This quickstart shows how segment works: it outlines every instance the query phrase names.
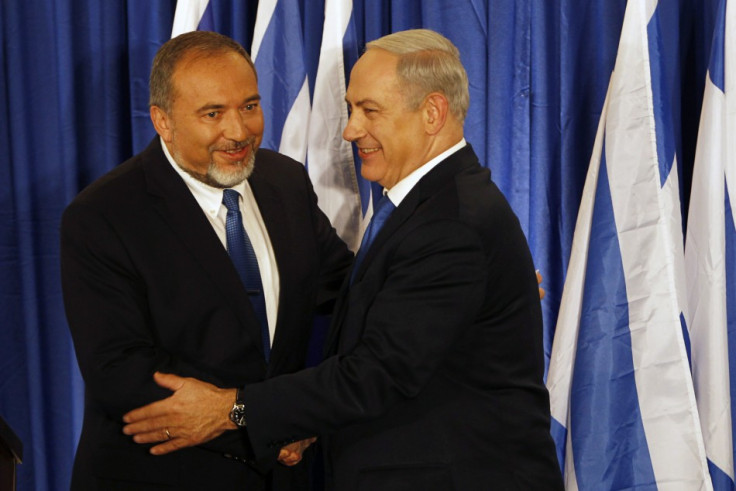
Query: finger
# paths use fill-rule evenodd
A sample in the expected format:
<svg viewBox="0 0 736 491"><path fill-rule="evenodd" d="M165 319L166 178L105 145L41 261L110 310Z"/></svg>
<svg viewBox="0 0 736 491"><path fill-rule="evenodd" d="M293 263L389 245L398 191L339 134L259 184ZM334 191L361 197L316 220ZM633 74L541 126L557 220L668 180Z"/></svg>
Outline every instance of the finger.
<svg viewBox="0 0 736 491"><path fill-rule="evenodd" d="M126 423L132 423L148 419L159 418L169 413L169 404L167 398L133 410L123 416L123 421Z"/></svg>
<svg viewBox="0 0 736 491"><path fill-rule="evenodd" d="M278 460L283 463L286 463L291 461L296 458L296 453L283 450L282 450L279 455Z"/></svg>
<svg viewBox="0 0 736 491"><path fill-rule="evenodd" d="M545 298L546 293L544 289L540 287L539 290L539 296L540 300Z"/></svg>
<svg viewBox="0 0 736 491"><path fill-rule="evenodd" d="M301 457L299 456L293 456L293 455L285 459L280 458L278 459L280 463L286 466L293 466L297 464L301 461Z"/></svg>
<svg viewBox="0 0 736 491"><path fill-rule="evenodd" d="M538 284L542 284L541 283L543 279L543 278L539 270L537 270L535 271Z"/></svg>
<svg viewBox="0 0 736 491"><path fill-rule="evenodd" d="M164 430L158 430L142 433L137 434L132 437L134 441L139 444L164 442L174 438L173 434L170 439L166 434Z"/></svg>
<svg viewBox="0 0 736 491"><path fill-rule="evenodd" d="M154 372L154 381L162 387L175 391L180 389L184 383L185 379L176 375L172 374L168 374L160 372Z"/></svg>
<svg viewBox="0 0 736 491"><path fill-rule="evenodd" d="M154 455L162 455L167 454L186 447L193 446L195 443L189 441L183 438L172 438L172 439L155 446L150 449L150 453Z"/></svg>
<svg viewBox="0 0 736 491"><path fill-rule="evenodd" d="M157 417L155 418L149 418L128 424L123 427L123 433L129 435L133 435L141 433L145 433L158 430L164 431L165 428L175 425L173 419L169 417Z"/></svg>

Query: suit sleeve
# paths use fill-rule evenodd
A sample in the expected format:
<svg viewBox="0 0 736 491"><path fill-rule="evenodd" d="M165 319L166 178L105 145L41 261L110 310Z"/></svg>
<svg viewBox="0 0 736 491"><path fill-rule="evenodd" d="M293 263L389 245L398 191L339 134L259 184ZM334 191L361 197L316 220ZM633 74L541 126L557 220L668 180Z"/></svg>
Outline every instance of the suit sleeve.
<svg viewBox="0 0 736 491"><path fill-rule="evenodd" d="M315 308L318 314L325 315L331 314L338 293L353 260L353 254L347 247L345 243L339 236L327 217L318 206L318 199L306 170L303 170L311 206L315 234L320 248L320 259L318 285Z"/></svg>
<svg viewBox="0 0 736 491"><path fill-rule="evenodd" d="M346 354L330 358L317 367L244 387L249 436L256 455L265 454L287 442L330 432L345 426L379 417L400 400L413 397L426 385L455 342L471 324L483 301L486 279L484 253L480 239L474 231L455 221L446 220L427 224L413 231L391 254L383 285L375 298L360 298L360 284L352 285L350 302L366 304L363 326L342 326L343 330L363 330L356 347Z"/></svg>

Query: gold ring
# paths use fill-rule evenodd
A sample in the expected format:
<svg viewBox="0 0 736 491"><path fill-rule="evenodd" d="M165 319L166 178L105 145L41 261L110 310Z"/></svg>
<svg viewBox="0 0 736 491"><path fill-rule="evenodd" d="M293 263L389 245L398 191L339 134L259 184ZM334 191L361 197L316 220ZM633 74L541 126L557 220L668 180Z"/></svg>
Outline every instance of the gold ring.
<svg viewBox="0 0 736 491"><path fill-rule="evenodd" d="M168 441L169 440L171 439L171 436L168 428L165 428L165 433Z"/></svg>

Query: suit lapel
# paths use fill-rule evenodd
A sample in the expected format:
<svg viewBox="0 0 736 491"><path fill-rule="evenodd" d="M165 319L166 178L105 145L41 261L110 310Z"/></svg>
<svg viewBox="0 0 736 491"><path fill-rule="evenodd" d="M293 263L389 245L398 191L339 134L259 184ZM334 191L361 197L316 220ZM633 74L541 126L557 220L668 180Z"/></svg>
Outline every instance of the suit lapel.
<svg viewBox="0 0 736 491"><path fill-rule="evenodd" d="M295 255L290 245L289 231L287 227L288 222L282 203L283 197L279 188L265 179L255 170L249 179L262 218L266 227L273 250L278 269L280 288L278 307L277 323L272 341L271 362L272 367L277 366L282 352L281 346L289 341L282 339L285 334L283 324L285 317L284 310L288 308L290 303L287 297L288 286L293 269L292 263L295 259Z"/></svg>
<svg viewBox="0 0 736 491"><path fill-rule="evenodd" d="M479 165L478 160L471 146L467 145L447 158L426 174L420 180L388 218L374 240L355 274L354 282L360 281L370 267L373 260L385 245L424 202L449 182L453 181L456 175L468 168ZM349 307L347 299L350 287L351 270L347 276L337 301L326 345L326 354L332 354L336 353L345 318Z"/></svg>
<svg viewBox="0 0 736 491"><path fill-rule="evenodd" d="M149 193L154 196L154 208L163 218L179 238L192 257L231 306L244 327L253 339L260 340L261 334L258 320L252 308L245 289L229 256L201 208L179 175L172 169L161 148L159 139L157 136L143 154L145 163L144 168ZM263 345L259 342L254 343L259 347Z"/></svg>
<svg viewBox="0 0 736 491"><path fill-rule="evenodd" d="M355 281L358 281L369 267L372 260L387 241L415 211L426 200L436 193L438 189L452 180L458 173L471 166L478 165L478 161L470 144L454 153L435 167L425 175L419 181L389 217L384 224L359 266L355 276Z"/></svg>

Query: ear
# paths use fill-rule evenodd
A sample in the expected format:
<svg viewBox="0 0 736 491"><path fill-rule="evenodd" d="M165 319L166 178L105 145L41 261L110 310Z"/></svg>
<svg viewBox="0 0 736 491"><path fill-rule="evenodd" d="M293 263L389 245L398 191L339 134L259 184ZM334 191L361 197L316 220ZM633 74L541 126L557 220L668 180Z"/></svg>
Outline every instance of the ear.
<svg viewBox="0 0 736 491"><path fill-rule="evenodd" d="M171 119L167 113L161 108L157 106L150 106L150 116L154 127L156 131L166 143L171 142L172 138L172 124Z"/></svg>
<svg viewBox="0 0 736 491"><path fill-rule="evenodd" d="M444 126L448 115L449 105L446 96L439 92L433 92L426 96L424 103L425 129L429 135L436 135Z"/></svg>

